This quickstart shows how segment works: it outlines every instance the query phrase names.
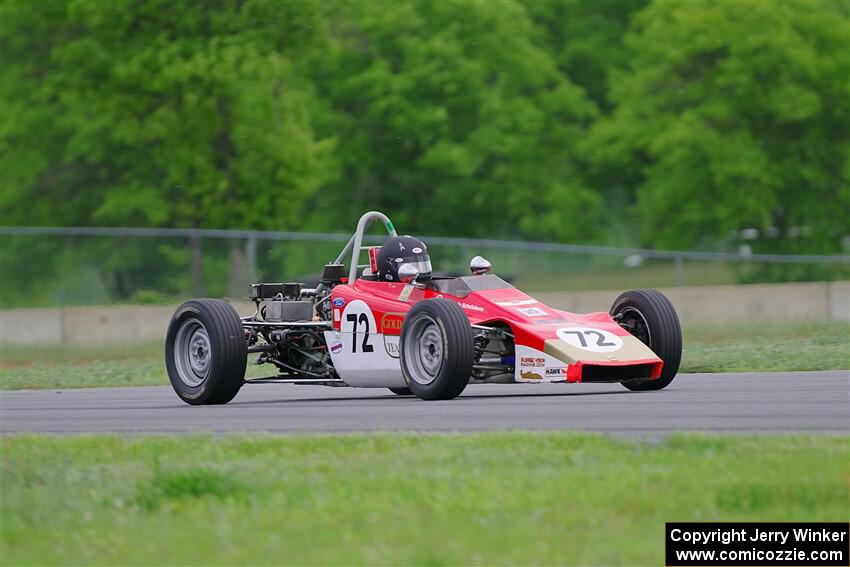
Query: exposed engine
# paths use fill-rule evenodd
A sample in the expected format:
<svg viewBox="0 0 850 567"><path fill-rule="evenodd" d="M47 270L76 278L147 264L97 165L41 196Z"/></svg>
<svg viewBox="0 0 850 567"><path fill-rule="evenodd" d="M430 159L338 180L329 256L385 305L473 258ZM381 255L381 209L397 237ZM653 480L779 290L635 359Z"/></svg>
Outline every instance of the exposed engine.
<svg viewBox="0 0 850 567"><path fill-rule="evenodd" d="M255 315L244 322L250 351L259 353L255 363L260 364L270 363L277 367L283 376L296 380L338 379L333 370L323 333L326 326L322 317L317 315L325 298L318 296L322 289L304 289L301 283L258 283L251 286L251 300L258 306Z"/></svg>

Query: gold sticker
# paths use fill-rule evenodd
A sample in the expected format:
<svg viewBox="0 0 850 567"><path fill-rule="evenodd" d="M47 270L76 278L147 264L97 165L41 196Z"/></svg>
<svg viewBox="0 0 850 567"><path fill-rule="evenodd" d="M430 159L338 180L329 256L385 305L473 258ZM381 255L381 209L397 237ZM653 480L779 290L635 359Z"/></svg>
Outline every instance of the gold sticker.
<svg viewBox="0 0 850 567"><path fill-rule="evenodd" d="M399 296L399 301L407 302L415 286L407 284L402 290Z"/></svg>

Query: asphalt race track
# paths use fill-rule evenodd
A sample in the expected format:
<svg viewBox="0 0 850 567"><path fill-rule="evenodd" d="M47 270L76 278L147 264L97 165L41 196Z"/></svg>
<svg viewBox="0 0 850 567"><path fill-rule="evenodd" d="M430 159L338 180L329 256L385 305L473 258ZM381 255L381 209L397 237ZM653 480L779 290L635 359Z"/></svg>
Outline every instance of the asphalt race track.
<svg viewBox="0 0 850 567"><path fill-rule="evenodd" d="M5 434L27 432L60 433L109 432L128 434L205 432L228 433L261 431L275 433L409 430L422 431L544 430L582 430L628 436L658 437L675 431L703 431L739 433L788 432L847 433L850 429L850 371L843 371L680 375L668 389L657 392L630 392L618 384L575 384L472 385L455 401L425 402L412 397L399 397L386 390L267 384L245 386L234 400L225 406L188 406L178 399L169 386L155 387L20 391L0 391L0 431Z"/></svg>

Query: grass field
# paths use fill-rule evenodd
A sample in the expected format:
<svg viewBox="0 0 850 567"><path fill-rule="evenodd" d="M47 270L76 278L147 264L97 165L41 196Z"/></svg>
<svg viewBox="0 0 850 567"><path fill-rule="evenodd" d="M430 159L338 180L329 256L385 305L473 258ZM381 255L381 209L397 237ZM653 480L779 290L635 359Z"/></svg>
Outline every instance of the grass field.
<svg viewBox="0 0 850 567"><path fill-rule="evenodd" d="M614 282L627 280L630 288L653 288L677 286L675 267L671 261L656 261L631 269L624 269L622 265L605 268L576 268L564 273L548 274L526 268L517 271L519 275L511 281L517 288L531 292L558 291L576 291L609 289ZM685 262L682 268L683 283L687 285L732 285L738 282L736 267L724 262ZM746 272L752 267L748 264L737 268Z"/></svg>
<svg viewBox="0 0 850 567"><path fill-rule="evenodd" d="M786 326L775 325L744 327L721 327L685 330L682 372L722 372L850 369L850 326L846 323L811 324Z"/></svg>
<svg viewBox="0 0 850 567"><path fill-rule="evenodd" d="M0 389L63 388L137 386L169 384L164 363L163 345L159 343L144 343L132 346L125 345L99 347L63 346L52 346L46 349L40 348L3 346L0 358ZM267 376L274 373L274 369L268 365L260 367L252 365L249 360L246 377Z"/></svg>
<svg viewBox="0 0 850 567"><path fill-rule="evenodd" d="M850 327L844 323L785 326L729 327L685 329L682 372L715 372L844 369L850 368ZM157 342L132 346L88 347L66 346L40 348L3 346L0 352L0 389L158 385L167 384L163 360L163 346ZM249 364L248 377L268 376L272 369Z"/></svg>
<svg viewBox="0 0 850 567"><path fill-rule="evenodd" d="M660 443L625 441L585 434L516 432L463 435L416 434L238 438L234 437L6 437L2 439L2 564L418 564L554 564L663 565L664 521L848 521L849 438L818 436L749 437L673 436Z"/></svg>

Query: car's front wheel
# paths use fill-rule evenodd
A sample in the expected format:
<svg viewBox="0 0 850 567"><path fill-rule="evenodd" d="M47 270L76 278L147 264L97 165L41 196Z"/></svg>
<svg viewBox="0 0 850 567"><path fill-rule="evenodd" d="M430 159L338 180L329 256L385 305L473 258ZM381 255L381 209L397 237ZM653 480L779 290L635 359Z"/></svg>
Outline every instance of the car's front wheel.
<svg viewBox="0 0 850 567"><path fill-rule="evenodd" d="M473 354L473 336L468 318L459 305L447 299L438 298L419 302L408 312L403 324L400 341L400 358L402 373L410 391L419 398L427 400L451 399L457 397L465 388L472 374Z"/></svg>
<svg viewBox="0 0 850 567"><path fill-rule="evenodd" d="M237 394L243 383L247 360L247 343L240 317L233 307L225 301L216 299L196 299L185 302L177 309L168 327L165 349L165 359L168 376L175 391L182 400L191 405L221 404L226 403Z"/></svg>
<svg viewBox="0 0 850 567"><path fill-rule="evenodd" d="M624 381L622 385L631 390L642 391L663 389L671 383L677 374L681 359L682 347L682 338L679 320L674 307L667 297L657 290L647 289L625 291L615 300L610 313L620 325L647 345L664 362L661 375L653 380L636 380Z"/></svg>

